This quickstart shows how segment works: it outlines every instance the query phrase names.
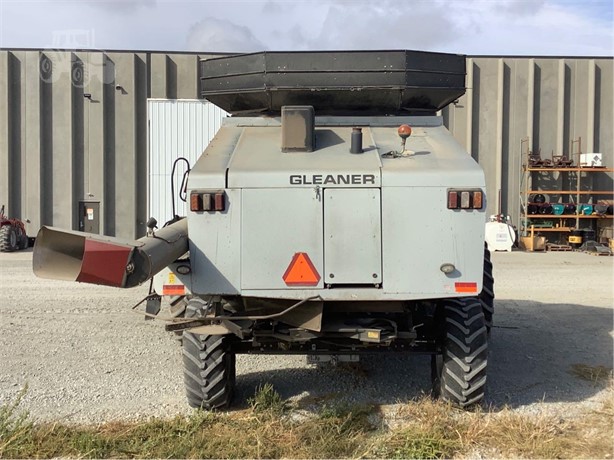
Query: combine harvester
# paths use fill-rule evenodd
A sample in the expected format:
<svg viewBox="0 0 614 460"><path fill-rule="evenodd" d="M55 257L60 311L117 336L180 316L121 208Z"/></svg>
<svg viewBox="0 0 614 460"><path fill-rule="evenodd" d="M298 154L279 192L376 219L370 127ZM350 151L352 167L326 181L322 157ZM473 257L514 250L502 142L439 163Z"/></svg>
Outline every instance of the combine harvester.
<svg viewBox="0 0 614 460"><path fill-rule="evenodd" d="M167 329L182 334L186 392L190 406L214 409L229 407L233 397L236 353L305 354L313 362L357 361L362 353L431 353L433 392L463 408L481 402L486 384L488 336L493 314L493 280L489 252L484 248L485 182L482 169L453 138L435 113L465 93L465 56L411 51L350 52L268 52L233 56L200 61L201 95L231 114L190 172L187 184L188 216L175 219L156 232L153 220L148 235L134 242L46 227L41 228L34 251L34 273L42 277L130 288L154 278L146 310L151 317L160 311L161 296L168 296L173 314L166 317Z"/></svg>

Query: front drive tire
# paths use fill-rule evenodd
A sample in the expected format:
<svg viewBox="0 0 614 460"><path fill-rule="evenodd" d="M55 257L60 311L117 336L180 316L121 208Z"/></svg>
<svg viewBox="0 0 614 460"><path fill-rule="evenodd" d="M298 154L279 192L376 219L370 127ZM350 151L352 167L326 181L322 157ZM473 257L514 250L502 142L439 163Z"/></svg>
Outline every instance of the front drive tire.
<svg viewBox="0 0 614 460"><path fill-rule="evenodd" d="M445 299L441 306L441 335L439 339L441 347L441 353L432 356L432 370L433 392L434 396L443 398L462 408L468 408L481 402L484 396L486 378L488 347L487 332L481 302L476 298Z"/></svg>
<svg viewBox="0 0 614 460"><path fill-rule="evenodd" d="M191 407L211 410L228 408L232 401L234 393L236 371L235 364L235 355L230 346L231 335L201 335L184 332L182 344L183 348L184 380L188 402Z"/></svg>

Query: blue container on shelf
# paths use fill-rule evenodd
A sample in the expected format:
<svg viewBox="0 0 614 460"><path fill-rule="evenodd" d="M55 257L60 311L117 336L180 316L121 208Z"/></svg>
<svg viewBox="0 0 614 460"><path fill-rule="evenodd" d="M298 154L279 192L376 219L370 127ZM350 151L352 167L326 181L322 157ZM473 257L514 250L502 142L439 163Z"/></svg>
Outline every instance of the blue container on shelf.
<svg viewBox="0 0 614 460"><path fill-rule="evenodd" d="M556 215L561 215L564 213L565 209L565 204L555 203L551 205L553 210L553 214Z"/></svg>
<svg viewBox="0 0 614 460"><path fill-rule="evenodd" d="M580 214L589 215L591 215L593 211L593 206L589 204L584 204L580 205Z"/></svg>

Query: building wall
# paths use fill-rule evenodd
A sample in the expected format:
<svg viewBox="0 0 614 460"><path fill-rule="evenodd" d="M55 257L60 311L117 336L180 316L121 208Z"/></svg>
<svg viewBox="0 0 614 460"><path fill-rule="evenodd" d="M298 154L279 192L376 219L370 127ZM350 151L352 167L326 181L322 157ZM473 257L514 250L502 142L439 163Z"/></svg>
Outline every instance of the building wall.
<svg viewBox="0 0 614 460"><path fill-rule="evenodd" d="M160 226L174 217L173 201L175 205L175 215L186 215L187 206L178 196L183 176L187 166L184 161L177 161L181 158L186 158L192 167L220 128L223 118L229 115L217 106L201 99L149 99L147 103L148 114L147 119L149 125L148 134L148 204L147 215L157 219ZM174 193L171 194L171 177L176 162Z"/></svg>
<svg viewBox="0 0 614 460"><path fill-rule="evenodd" d="M444 109L443 114L446 124L457 139L485 169L489 198L488 213L497 212L500 189L502 212L512 217L515 224L519 223L521 180L521 161L526 150L541 151L542 158L551 158L552 153L569 155L578 149L577 142L572 148L571 143L580 139L582 152L602 152L604 164L613 168L614 85L613 74L614 67L612 58L506 58L478 57L467 59L467 92L458 102ZM590 178L595 190L613 190L612 173L599 173ZM560 174L554 177L560 182ZM579 157L572 155L575 162Z"/></svg>
<svg viewBox="0 0 614 460"><path fill-rule="evenodd" d="M12 50L0 50L0 204L6 204L9 215L27 220L28 233L33 236L42 224L77 229L79 200L101 201L101 231L106 234L130 238L144 234L147 213L147 98L193 99L198 97L198 60L213 55L190 53ZM474 57L467 60L467 93L455 104L443 110L445 122L455 136L485 169L490 199L488 213L497 212L497 191L501 190L503 212L512 215L518 224L521 139L528 138L526 145L548 157L552 151L569 154L571 140L582 137L582 152L603 152L605 164L612 167L614 108L613 60L609 58L520 58ZM595 189L612 190L612 174L602 174L594 182Z"/></svg>

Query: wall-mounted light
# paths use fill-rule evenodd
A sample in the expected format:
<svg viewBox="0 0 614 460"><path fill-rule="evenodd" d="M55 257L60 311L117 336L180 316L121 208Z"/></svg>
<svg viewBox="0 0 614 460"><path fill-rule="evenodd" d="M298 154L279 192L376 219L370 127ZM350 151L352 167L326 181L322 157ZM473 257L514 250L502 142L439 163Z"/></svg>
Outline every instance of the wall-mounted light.
<svg viewBox="0 0 614 460"><path fill-rule="evenodd" d="M92 95L89 93L85 93L84 92L83 97L90 100L92 99Z"/></svg>

